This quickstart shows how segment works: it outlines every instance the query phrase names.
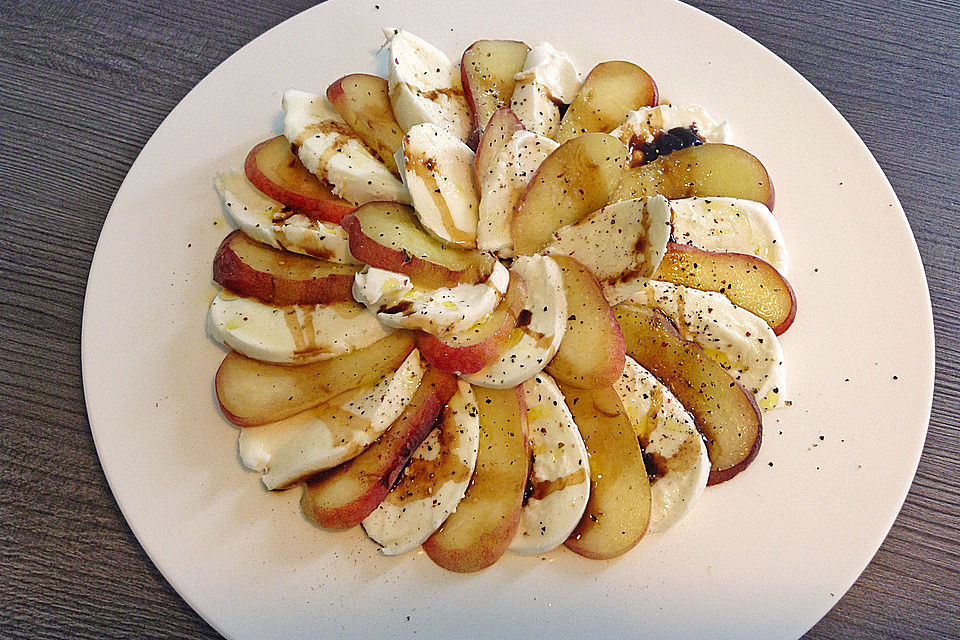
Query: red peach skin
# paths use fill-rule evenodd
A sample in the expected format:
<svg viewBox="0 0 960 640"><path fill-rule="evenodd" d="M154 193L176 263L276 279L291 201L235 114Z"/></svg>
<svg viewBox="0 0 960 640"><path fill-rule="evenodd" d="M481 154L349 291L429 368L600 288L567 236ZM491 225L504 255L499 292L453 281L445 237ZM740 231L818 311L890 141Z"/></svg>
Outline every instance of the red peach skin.
<svg viewBox="0 0 960 640"><path fill-rule="evenodd" d="M670 320L659 311L623 303L614 308L626 339L628 354L666 385L693 416L698 428L704 437L711 463L711 472L707 484L715 484L728 480L744 469L757 456L762 438L762 418L754 397L737 382L695 342L684 340Z"/></svg>
<svg viewBox="0 0 960 640"><path fill-rule="evenodd" d="M382 436L358 456L338 467L318 475L306 482L301 502L302 510L307 517L322 527L336 529L347 529L357 525L378 507L394 484L413 453L434 427L445 406L457 389L457 378L451 374L428 368L418 389L401 415Z"/></svg>
<svg viewBox="0 0 960 640"><path fill-rule="evenodd" d="M253 297L271 305L318 304L352 300L352 284L357 268L349 265L328 262L311 257L287 252L253 241L238 230L228 235L220 245L213 261L213 276L215 281L229 290L242 296Z"/></svg>
<svg viewBox="0 0 960 640"><path fill-rule="evenodd" d="M354 208L352 204L334 195L329 186L306 169L291 150L288 142L284 136L278 136L257 145L248 153L244 165L245 175L256 188L271 198L310 218L326 222L338 223L340 219Z"/></svg>

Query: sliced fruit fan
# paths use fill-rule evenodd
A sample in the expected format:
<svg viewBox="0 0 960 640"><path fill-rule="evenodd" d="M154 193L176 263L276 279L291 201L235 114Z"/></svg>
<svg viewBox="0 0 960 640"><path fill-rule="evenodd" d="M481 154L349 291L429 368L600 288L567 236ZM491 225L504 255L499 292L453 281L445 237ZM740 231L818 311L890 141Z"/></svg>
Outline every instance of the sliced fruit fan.
<svg viewBox="0 0 960 640"><path fill-rule="evenodd" d="M445 569L463 572L487 568L505 553L540 554L562 545L586 557L604 559L626 553L646 534L660 534L684 516L707 485L729 480L752 462L761 444L761 413L783 404L785 376L779 336L796 317L796 299L785 277L788 256L773 210L774 189L766 169L751 153L729 144L730 130L699 106L676 106L662 100L650 75L632 62L598 63L582 81L571 59L548 44L480 40L466 50L459 65L413 33L389 30L389 78L354 73L335 81L324 96L290 88L283 96L283 133L252 148L241 171L222 172L216 180L228 217L239 228L225 238L214 258L214 280L223 287L209 306L208 331L230 349L216 375L216 390L224 416L239 428L240 459L272 491L302 486L303 513L324 529L362 527L387 556L421 547Z"/></svg>

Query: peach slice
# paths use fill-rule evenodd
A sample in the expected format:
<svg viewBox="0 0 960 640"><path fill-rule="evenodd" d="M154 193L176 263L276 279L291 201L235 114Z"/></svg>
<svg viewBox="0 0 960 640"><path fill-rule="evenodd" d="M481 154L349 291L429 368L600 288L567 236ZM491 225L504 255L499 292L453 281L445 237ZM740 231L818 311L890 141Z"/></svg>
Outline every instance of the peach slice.
<svg viewBox="0 0 960 640"><path fill-rule="evenodd" d="M643 165L625 170L618 188L611 198L611 202L659 194L671 199L676 199L696 196L741 198L763 203L772 211L774 203L774 188L771 178L762 163L754 156L741 148L725 144L709 143L679 150Z"/></svg>
<svg viewBox="0 0 960 640"><path fill-rule="evenodd" d="M506 295L494 312L473 327L466 331L438 336L424 332L417 333L417 345L424 358L434 366L441 370L459 374L469 374L476 373L495 361L500 357L517 326L517 318L522 308L525 297L525 288L520 278L511 278Z"/></svg>
<svg viewBox="0 0 960 640"><path fill-rule="evenodd" d="M563 339L557 352L545 369L561 384L590 389L610 385L619 378L625 363L626 349L623 336L614 314L604 295L602 285L591 272L579 262L567 256L553 256L563 272L563 284L567 301L567 321Z"/></svg>
<svg viewBox="0 0 960 640"><path fill-rule="evenodd" d="M328 262L302 255L287 252L253 241L237 229L225 238L218 249L213 262L213 277L216 282L237 294L256 298L266 303L276 305L307 304L318 304L352 300L351 286L358 267L343 264Z"/></svg>
<svg viewBox="0 0 960 640"><path fill-rule="evenodd" d="M414 348L414 339L409 332L397 332L364 349L357 350L340 357L305 365L287 366L262 362L232 352L225 357L216 374L216 394L223 413L232 423L242 426L253 426L278 421L320 404L343 392L363 386L373 384L396 370Z"/></svg>
<svg viewBox="0 0 960 640"><path fill-rule="evenodd" d="M610 386L589 390L561 386L566 402L583 438L589 457L591 490L584 514L565 545L577 554L593 559L609 559L622 555L634 547L644 535L649 524L651 509L651 490L642 451L628 415L614 388Z"/></svg>
<svg viewBox="0 0 960 640"><path fill-rule="evenodd" d="M557 140L561 143L583 134L592 132L609 133L627 118L629 111L657 104L658 90L651 76L639 66L625 61L605 61L595 66L587 76L582 87L562 118Z"/></svg>
<svg viewBox="0 0 960 640"><path fill-rule="evenodd" d="M494 112L503 107L509 107L515 84L514 76L522 70L529 50L528 46L523 42L507 40L479 40L466 49L462 57L460 67L462 83L473 118L475 131L474 136L478 137L485 129Z"/></svg>
<svg viewBox="0 0 960 640"><path fill-rule="evenodd" d="M624 303L614 309L625 336L628 354L663 383L680 401L694 417L697 427L705 438L711 466L708 484L716 484L732 478L749 464L759 451L762 431L760 411L753 396L737 382L695 342L684 340L669 319L659 311Z"/></svg>
<svg viewBox="0 0 960 640"><path fill-rule="evenodd" d="M479 371L498 358L516 325L516 319L509 313L506 304L502 303L490 316L467 331L441 337L421 331L417 337L417 344L427 361L441 370L459 374L470 374Z"/></svg>
<svg viewBox="0 0 960 640"><path fill-rule="evenodd" d="M419 387L401 415L380 438L356 457L335 468L317 475L306 482L301 501L301 507L306 517L322 527L336 529L347 529L357 525L378 507L394 484L413 453L434 427L444 407L457 390L457 378L451 374L428 368Z"/></svg>
<svg viewBox="0 0 960 640"><path fill-rule="evenodd" d="M480 436L478 454L474 475L465 495L454 513L449 516L440 529L424 542L423 549L434 562L445 569L461 573L479 571L492 565L505 553L516 533L520 520L530 463L530 455L526 414L522 391L519 387L498 390L475 387L474 393L480 414Z"/></svg>
<svg viewBox="0 0 960 640"><path fill-rule="evenodd" d="M788 329L795 319L797 308L796 297L790 284L774 267L755 256L737 253L707 251L694 246L671 243L653 278L706 291L715 291L723 294L732 302L766 320L778 336Z"/></svg>
<svg viewBox="0 0 960 640"><path fill-rule="evenodd" d="M524 130L522 123L513 111L508 108L502 108L494 112L490 117L478 144L475 157L474 172L477 185L482 194L486 191L488 183L492 175L495 160L515 133Z"/></svg>
<svg viewBox="0 0 960 640"><path fill-rule="evenodd" d="M277 136L255 146L247 155L244 165L244 174L259 191L296 211L316 220L336 223L354 208L352 204L334 195L329 186L305 168L300 160L292 151L289 143L284 136Z"/></svg>
<svg viewBox="0 0 960 640"><path fill-rule="evenodd" d="M401 273L409 276L416 285L430 289L455 286L461 283L479 283L492 273L495 258L474 250L445 246L424 229L411 207L397 203L375 202L362 206L343 219L342 224L349 236L350 251L353 256L373 267Z"/></svg>
<svg viewBox="0 0 960 640"><path fill-rule="evenodd" d="M553 233L563 226L575 223L588 214L602 207L616 190L626 161L626 150L620 141L608 134L594 133L575 138L561 145L545 159L530 182L517 208L513 221L514 250L519 255L530 255L539 251L552 239Z"/></svg>
<svg viewBox="0 0 960 640"><path fill-rule="evenodd" d="M400 173L393 155L401 145L403 130L394 116L388 92L388 84L385 79L369 74L355 73L340 78L328 87L326 95L332 107L361 138L383 164L399 177Z"/></svg>
<svg viewBox="0 0 960 640"><path fill-rule="evenodd" d="M378 507L361 524L370 538L382 545L380 551L385 555L399 555L419 546L440 527L449 514L453 512L464 496L474 472L479 444L479 414L471 387L461 379L458 383L458 392L451 397L437 426L415 451L396 484Z"/></svg>

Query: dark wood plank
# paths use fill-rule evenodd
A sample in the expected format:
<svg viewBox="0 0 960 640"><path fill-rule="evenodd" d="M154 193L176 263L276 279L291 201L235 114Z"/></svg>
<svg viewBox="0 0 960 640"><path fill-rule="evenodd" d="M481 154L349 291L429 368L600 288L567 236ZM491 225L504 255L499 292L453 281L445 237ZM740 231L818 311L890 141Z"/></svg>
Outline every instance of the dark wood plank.
<svg viewBox="0 0 960 640"><path fill-rule="evenodd" d="M4 383L0 388L0 636L13 638L218 637L174 592L143 553L115 505L96 457L83 404L79 352L80 318L86 276L102 222L130 164L164 116L213 67L256 35L313 4L305 0L216 2L96 1L61 3L27 0L0 2L0 208L7 223L0 245L0 373ZM927 272L934 307L937 344L937 383L929 435L914 485L892 531L869 567L843 599L806 637L818 639L960 637L960 461L955 451L960 431L960 247L957 116L960 111L960 6L953 0L882 3L840 0L741 2L730 0L696 0L694 4L749 34L793 65L831 100L859 132L886 172L907 211Z"/></svg>

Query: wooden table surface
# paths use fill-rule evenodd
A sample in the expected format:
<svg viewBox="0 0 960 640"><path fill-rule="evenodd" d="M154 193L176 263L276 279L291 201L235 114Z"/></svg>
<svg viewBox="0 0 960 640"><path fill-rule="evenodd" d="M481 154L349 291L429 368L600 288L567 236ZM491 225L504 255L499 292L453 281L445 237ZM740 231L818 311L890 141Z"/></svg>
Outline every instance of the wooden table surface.
<svg viewBox="0 0 960 640"><path fill-rule="evenodd" d="M100 229L124 175L155 128L184 95L217 64L258 34L313 4L306 0L214 2L1 0L0 5L0 201L4 232L0 247L0 345L0 408L0 638L213 637L218 636L185 604L153 566L124 521L101 472L87 420L81 384L80 331L85 281ZM837 606L807 634L809 638L960 638L960 466L957 443L960 438L960 180L960 99L960 5L954 0L888 2L827 0L750 2L698 0L693 3L752 36L791 64L826 95L860 134L889 177L907 213L925 265L934 308L937 348L936 387L928 438L913 487L890 534L865 572Z"/></svg>

